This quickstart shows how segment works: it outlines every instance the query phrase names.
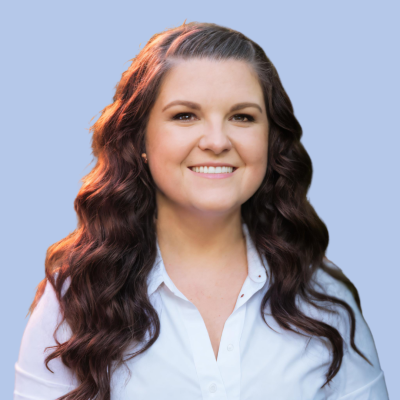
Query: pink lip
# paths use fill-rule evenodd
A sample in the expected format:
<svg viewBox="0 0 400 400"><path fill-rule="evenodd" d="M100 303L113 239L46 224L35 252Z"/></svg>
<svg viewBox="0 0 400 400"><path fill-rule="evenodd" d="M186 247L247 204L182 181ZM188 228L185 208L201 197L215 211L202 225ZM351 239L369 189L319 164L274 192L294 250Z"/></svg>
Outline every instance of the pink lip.
<svg viewBox="0 0 400 400"><path fill-rule="evenodd" d="M191 172L198 176L208 179L221 179L231 177L237 169L236 167L233 171L234 172L228 173L216 173L212 174L196 172L188 168L190 172ZM220 166L230 166L232 165L226 164L220 164ZM211 164L200 164L202 165L206 165L207 166ZM213 166L215 165L210 165Z"/></svg>

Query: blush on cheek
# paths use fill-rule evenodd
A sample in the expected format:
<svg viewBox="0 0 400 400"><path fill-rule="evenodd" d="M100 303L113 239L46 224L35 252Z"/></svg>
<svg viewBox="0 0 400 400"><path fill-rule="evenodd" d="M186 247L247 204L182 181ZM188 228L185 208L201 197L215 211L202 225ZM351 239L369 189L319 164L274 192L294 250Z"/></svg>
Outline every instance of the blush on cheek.
<svg viewBox="0 0 400 400"><path fill-rule="evenodd" d="M266 169L267 165L263 159L259 164L255 165L252 167L249 166L248 171L247 169L246 185L252 193L253 194L260 186L261 185L266 173Z"/></svg>
<svg viewBox="0 0 400 400"><path fill-rule="evenodd" d="M172 169L168 169L168 166L163 166L162 163L157 162L156 165L152 165L151 172L154 181L158 189L163 192L165 196L170 197L174 197L174 194L176 194L181 184L182 177L179 168Z"/></svg>

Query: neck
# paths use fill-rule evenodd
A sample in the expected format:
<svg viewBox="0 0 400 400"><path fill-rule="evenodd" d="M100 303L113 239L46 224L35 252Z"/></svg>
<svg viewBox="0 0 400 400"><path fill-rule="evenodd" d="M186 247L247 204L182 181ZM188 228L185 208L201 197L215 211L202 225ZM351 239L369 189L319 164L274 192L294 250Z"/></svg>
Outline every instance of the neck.
<svg viewBox="0 0 400 400"><path fill-rule="evenodd" d="M157 237L164 263L167 270L172 268L176 271L183 269L194 274L214 273L218 274L223 272L229 265L232 269L232 264L236 264L238 268L247 268L246 257L246 243L243 235L240 208L230 213L207 215L203 213L192 212L168 205L158 204L156 227Z"/></svg>

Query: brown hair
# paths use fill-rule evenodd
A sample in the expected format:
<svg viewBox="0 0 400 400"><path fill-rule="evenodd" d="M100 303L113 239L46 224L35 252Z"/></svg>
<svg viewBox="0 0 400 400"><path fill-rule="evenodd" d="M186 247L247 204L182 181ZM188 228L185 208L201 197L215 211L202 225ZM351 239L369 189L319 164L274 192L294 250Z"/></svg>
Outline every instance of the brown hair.
<svg viewBox="0 0 400 400"><path fill-rule="evenodd" d="M60 399L65 400L110 400L111 365L119 366L152 346L160 334L160 320L147 295L147 277L156 258L156 237L154 219L156 214L155 185L147 165L141 160L148 117L156 98L165 73L170 69L174 59L207 58L218 60L232 59L246 61L255 69L263 91L269 124L268 165L264 180L253 196L242 205L242 217L259 252L264 255L269 264L271 284L260 305L260 311L265 322L264 311L268 301L273 316L282 328L293 330L298 327L304 334L329 340L332 350L332 361L326 375L326 385L339 372L343 356L343 340L337 328L311 318L300 311L295 303L298 297L320 309L328 311L321 303L326 301L346 308L351 320L351 347L369 362L354 344L355 318L352 309L346 302L315 290L311 283L314 272L321 269L345 284L352 292L361 311L357 289L339 269L331 268L326 262L325 253L329 240L328 230L306 197L312 178L312 165L310 157L301 143L302 129L294 114L291 102L283 87L276 69L260 46L239 32L216 24L192 22L154 35L134 59L117 84L113 102L102 110L102 114L91 128L93 155L98 159L91 172L82 179L83 184L74 202L79 224L71 234L48 248L45 263L45 278L38 286L35 298L29 310L31 314L43 293L47 279L56 291L63 317L72 330L72 337L64 343L59 343L45 361L60 357L65 365L73 370L81 385ZM147 333L150 339L145 346L124 361L123 354L133 340L143 342ZM71 281L64 295L62 289L67 277Z"/></svg>

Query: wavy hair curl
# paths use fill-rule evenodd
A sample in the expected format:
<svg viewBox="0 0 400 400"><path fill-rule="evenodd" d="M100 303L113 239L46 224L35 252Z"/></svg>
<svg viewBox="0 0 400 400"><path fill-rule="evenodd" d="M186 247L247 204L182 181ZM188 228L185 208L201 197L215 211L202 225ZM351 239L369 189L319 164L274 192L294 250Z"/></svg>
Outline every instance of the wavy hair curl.
<svg viewBox="0 0 400 400"><path fill-rule="evenodd" d="M173 61L196 58L244 60L255 69L263 91L269 124L268 165L264 180L254 195L241 206L242 216L259 253L264 255L269 265L271 284L260 305L260 312L265 322L264 311L268 301L272 315L282 328L298 332L295 327L305 334L329 340L332 351L332 361L327 372L325 386L339 371L343 356L343 340L337 328L307 316L295 305L298 297L321 310L330 311L320 303L325 302L341 306L348 312L351 322L351 345L358 354L370 363L354 344L355 318L351 307L342 300L316 291L311 284L312 275L320 268L349 287L361 311L360 301L357 290L341 270L329 266L325 254L329 240L328 230L306 197L312 178L312 162L301 142L302 129L294 114L291 102L283 87L276 69L260 46L240 32L213 23L185 22L181 26L153 35L122 75L111 103L103 109L101 115L91 128L93 154L97 161L91 172L82 179L83 184L73 204L79 221L74 231L48 248L45 261L45 278L40 282L28 313L32 313L44 291L47 279L54 287L63 317L54 334L57 344L55 351L45 358L46 368L50 360L59 357L76 375L80 383L78 387L57 400L110 400L110 382L113 364L116 368L153 346L160 333L160 320L147 295L147 278L156 258L156 219L155 185L147 165L141 161L148 117L166 72L173 66ZM60 344L55 336L58 328L66 320L72 331L72 338ZM149 338L144 347L124 360L123 353L133 341L143 342L147 334ZM71 282L63 295L62 289L67 277Z"/></svg>

